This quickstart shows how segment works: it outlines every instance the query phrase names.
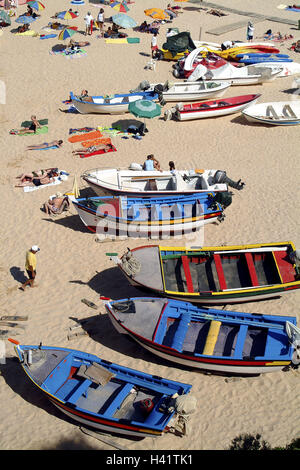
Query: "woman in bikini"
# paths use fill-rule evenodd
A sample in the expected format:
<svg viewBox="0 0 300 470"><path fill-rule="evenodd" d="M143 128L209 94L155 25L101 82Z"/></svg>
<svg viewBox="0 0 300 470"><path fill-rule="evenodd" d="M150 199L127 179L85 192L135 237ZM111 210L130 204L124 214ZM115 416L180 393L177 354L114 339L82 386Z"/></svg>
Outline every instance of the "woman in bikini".
<svg viewBox="0 0 300 470"><path fill-rule="evenodd" d="M48 184L55 181L53 177L58 176L58 173L53 170L55 169L50 169L50 170L43 174L39 176L37 172L32 172L32 174L22 174L20 180L22 181L17 185L14 186L16 187L33 186L39 186L43 185ZM41 172L43 171L42 169Z"/></svg>
<svg viewBox="0 0 300 470"><path fill-rule="evenodd" d="M91 146L87 148L74 150L72 153L75 155L79 155L93 153L99 150L103 150L106 152L111 149L113 148L112 144L100 144L102 145L92 146Z"/></svg>
<svg viewBox="0 0 300 470"><path fill-rule="evenodd" d="M47 143L46 141L45 143L37 145L28 146L26 150L33 150L46 149L51 147L56 146L59 148L62 146L63 142L62 140L57 140Z"/></svg>

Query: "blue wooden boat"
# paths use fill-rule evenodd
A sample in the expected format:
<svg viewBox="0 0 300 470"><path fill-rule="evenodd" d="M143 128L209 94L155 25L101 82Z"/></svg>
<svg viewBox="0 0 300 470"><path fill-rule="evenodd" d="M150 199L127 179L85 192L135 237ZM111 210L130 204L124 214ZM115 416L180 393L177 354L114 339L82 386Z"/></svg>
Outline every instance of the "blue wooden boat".
<svg viewBox="0 0 300 470"><path fill-rule="evenodd" d="M96 113L97 114L120 114L128 112L128 107L130 103L139 100L144 99L153 101L158 99L158 94L153 91L140 91L142 92L108 95L93 96L83 97L77 96L70 92L70 101L79 113L86 114Z"/></svg>
<svg viewBox="0 0 300 470"><path fill-rule="evenodd" d="M84 352L64 348L56 347L21 345L15 340L10 340L16 344L15 351L25 372L33 382L46 396L53 404L69 417L83 424L112 433L143 437L149 436L156 437L169 430L171 420L176 421L176 399L174 406L170 409L169 405L175 394L181 396L189 393L191 385L173 381L118 365Z"/></svg>
<svg viewBox="0 0 300 470"><path fill-rule="evenodd" d="M279 370L292 364L299 364L299 360L296 354L296 343L293 334L297 331L295 317L286 316L253 314L204 308L198 307L190 303L162 298L141 297L110 301L105 305L110 319L118 332L128 335L140 345L158 356L179 364L212 372L240 375L254 375ZM298 344L300 344L300 332L298 328Z"/></svg>
<svg viewBox="0 0 300 470"><path fill-rule="evenodd" d="M188 195L146 197L107 196L75 199L73 196L69 196L81 219L88 229L100 235L134 237L155 237L180 235L199 230L204 224L223 220L225 216L223 213L225 208L231 203L231 192L220 193L205 192Z"/></svg>

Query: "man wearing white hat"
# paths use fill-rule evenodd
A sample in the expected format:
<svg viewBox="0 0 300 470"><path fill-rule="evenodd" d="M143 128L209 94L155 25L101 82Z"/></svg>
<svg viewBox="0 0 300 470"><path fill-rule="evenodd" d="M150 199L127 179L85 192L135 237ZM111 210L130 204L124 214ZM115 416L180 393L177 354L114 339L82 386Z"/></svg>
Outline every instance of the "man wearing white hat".
<svg viewBox="0 0 300 470"><path fill-rule="evenodd" d="M34 287L34 282L36 275L36 253L41 250L40 249L37 245L33 245L26 253L26 257L25 268L29 277L29 278L22 286L23 291L27 285L30 285L30 287Z"/></svg>

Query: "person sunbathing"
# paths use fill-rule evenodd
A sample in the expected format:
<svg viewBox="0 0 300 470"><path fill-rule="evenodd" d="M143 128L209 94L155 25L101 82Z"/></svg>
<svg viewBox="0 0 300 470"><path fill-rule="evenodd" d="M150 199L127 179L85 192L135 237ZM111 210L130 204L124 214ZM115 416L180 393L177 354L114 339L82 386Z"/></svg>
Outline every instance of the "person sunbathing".
<svg viewBox="0 0 300 470"><path fill-rule="evenodd" d="M32 181L32 179L37 178L43 177L47 176L50 172L58 175L58 169L56 168L50 168L46 169L43 169L35 171L33 171L30 173L24 173L16 177L18 180L19 178L22 183L26 181Z"/></svg>
<svg viewBox="0 0 300 470"><path fill-rule="evenodd" d="M30 29L30 25L28 24L23 24L23 25L18 27L17 29L17 33L23 33L29 30Z"/></svg>
<svg viewBox="0 0 300 470"><path fill-rule="evenodd" d="M47 215L58 215L60 214L65 210L69 208L69 200L67 196L63 196L61 193L57 193L54 198L49 198L49 200L45 203L44 204L44 209Z"/></svg>
<svg viewBox="0 0 300 470"><path fill-rule="evenodd" d="M46 149L51 147L56 146L59 148L62 146L63 142L62 140L57 140L47 143L46 141L45 143L37 145L28 146L26 150L33 150Z"/></svg>
<svg viewBox="0 0 300 470"><path fill-rule="evenodd" d="M86 154L93 153L100 150L104 150L104 152L106 152L112 149L114 149L113 148L112 144L101 144L99 145L91 146L87 148L83 149L78 149L73 151L72 154L77 155L82 155Z"/></svg>
<svg viewBox="0 0 300 470"><path fill-rule="evenodd" d="M15 134L22 135L28 133L36 133L37 128L41 128L42 127L38 121L35 115L32 115L31 118L32 123L31 123L29 127L25 127L21 129L12 131Z"/></svg>
<svg viewBox="0 0 300 470"><path fill-rule="evenodd" d="M84 47L90 45L90 42L86 41L76 41L72 39L70 39L70 41L68 45L68 47L72 49L73 46L73 48L76 47Z"/></svg>
<svg viewBox="0 0 300 470"><path fill-rule="evenodd" d="M57 174L56 174L51 171L45 175L40 177L36 177L29 179L24 180L23 182L17 185L14 186L16 187L35 186L39 186L49 184L55 181L54 176L57 176Z"/></svg>

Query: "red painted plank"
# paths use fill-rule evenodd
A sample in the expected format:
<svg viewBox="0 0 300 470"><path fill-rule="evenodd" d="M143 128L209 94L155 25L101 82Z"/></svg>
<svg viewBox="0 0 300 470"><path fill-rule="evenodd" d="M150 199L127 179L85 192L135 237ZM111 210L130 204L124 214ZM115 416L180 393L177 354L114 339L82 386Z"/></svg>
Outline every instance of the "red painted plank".
<svg viewBox="0 0 300 470"><path fill-rule="evenodd" d="M295 280L295 271L293 265L287 258L288 258L287 253L286 251L274 251L274 255L280 272L283 283L286 283L291 282Z"/></svg>
<svg viewBox="0 0 300 470"><path fill-rule="evenodd" d="M252 254L248 252L244 254L246 255L245 256L251 280L252 286L259 286L259 282L257 276L253 260Z"/></svg>
<svg viewBox="0 0 300 470"><path fill-rule="evenodd" d="M181 256L182 263L186 279L188 291L189 293L193 293L194 292L192 279L189 267L189 258L186 256Z"/></svg>
<svg viewBox="0 0 300 470"><path fill-rule="evenodd" d="M216 268L219 281L220 289L223 290L227 289L227 286L224 274L222 265L221 258L219 254L214 254L214 260Z"/></svg>

